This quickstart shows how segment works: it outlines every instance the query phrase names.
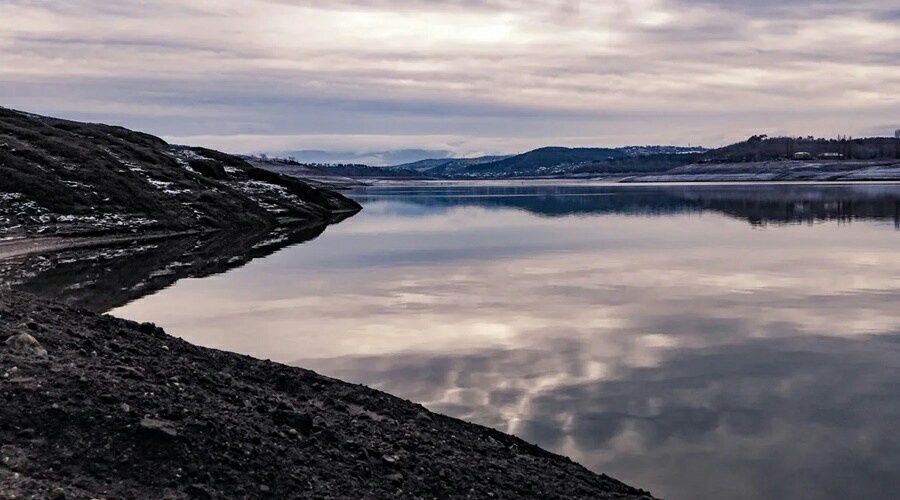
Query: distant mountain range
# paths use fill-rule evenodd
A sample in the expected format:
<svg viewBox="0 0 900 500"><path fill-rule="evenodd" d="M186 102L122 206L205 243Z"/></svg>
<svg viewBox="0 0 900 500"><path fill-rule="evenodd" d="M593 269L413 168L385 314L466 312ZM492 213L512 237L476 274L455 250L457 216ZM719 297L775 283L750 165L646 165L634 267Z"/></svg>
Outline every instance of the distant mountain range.
<svg viewBox="0 0 900 500"><path fill-rule="evenodd" d="M385 166L377 166L354 163L336 164L320 163L313 165L320 174L353 178L410 179L459 179L570 178L639 179L654 175L660 182L668 179L665 175L689 176L693 180L715 180L727 174L730 180L773 180L814 180L820 177L839 179L842 174L876 178L895 178L897 172L883 172L885 165L870 163L887 161L894 170L900 157L900 139L884 137L827 139L808 137L768 137L764 135L755 135L747 140L717 149L671 146L637 146L614 148L584 148L544 147L516 155L469 158L454 158L441 156ZM294 170L288 171L281 166L270 164L262 167L304 177L295 169L305 163L294 157L294 161L281 159L277 160ZM405 154L422 154L428 150L404 150ZM865 170L874 168L879 172Z"/></svg>

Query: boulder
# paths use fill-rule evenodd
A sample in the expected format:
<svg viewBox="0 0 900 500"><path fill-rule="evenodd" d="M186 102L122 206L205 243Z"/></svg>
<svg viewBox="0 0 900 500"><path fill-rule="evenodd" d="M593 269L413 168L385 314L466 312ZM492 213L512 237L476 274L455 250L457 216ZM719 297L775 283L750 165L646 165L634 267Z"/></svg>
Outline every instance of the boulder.
<svg viewBox="0 0 900 500"><path fill-rule="evenodd" d="M41 357L47 357L48 353L44 347L32 336L26 333L22 333L8 338L5 343L8 349L17 354L26 356Z"/></svg>

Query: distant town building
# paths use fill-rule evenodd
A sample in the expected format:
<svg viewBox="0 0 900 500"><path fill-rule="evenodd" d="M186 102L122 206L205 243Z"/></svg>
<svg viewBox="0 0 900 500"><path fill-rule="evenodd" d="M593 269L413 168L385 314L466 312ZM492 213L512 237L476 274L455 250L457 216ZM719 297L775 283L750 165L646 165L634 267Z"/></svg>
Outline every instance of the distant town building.
<svg viewBox="0 0 900 500"><path fill-rule="evenodd" d="M832 160L839 159L843 159L844 155L840 153L832 152L825 152L827 153L822 153L820 156L821 159L828 159Z"/></svg>
<svg viewBox="0 0 900 500"><path fill-rule="evenodd" d="M813 159L813 155L811 153L807 152L796 152L793 156L794 161L795 160L808 160Z"/></svg>
<svg viewBox="0 0 900 500"><path fill-rule="evenodd" d="M895 130L895 135L894 133L895 138L900 139L900 129L896 129L898 130Z"/></svg>

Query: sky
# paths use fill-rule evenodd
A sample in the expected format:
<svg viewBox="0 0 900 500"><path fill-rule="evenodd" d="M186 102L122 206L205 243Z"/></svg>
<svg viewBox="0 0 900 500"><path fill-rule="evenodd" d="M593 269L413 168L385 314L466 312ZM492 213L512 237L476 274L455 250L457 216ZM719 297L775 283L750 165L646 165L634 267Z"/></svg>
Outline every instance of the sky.
<svg viewBox="0 0 900 500"><path fill-rule="evenodd" d="M162 136L171 142L212 147L234 153L309 150L362 153L406 149L441 151L458 156L519 152L542 146L615 146L653 144L718 146L742 140L754 134L885 136L900 128L900 5L894 0L824 1L810 0L618 0L614 1L540 0L196 0L189 2L170 0L0 0L0 105L53 116L118 124Z"/></svg>

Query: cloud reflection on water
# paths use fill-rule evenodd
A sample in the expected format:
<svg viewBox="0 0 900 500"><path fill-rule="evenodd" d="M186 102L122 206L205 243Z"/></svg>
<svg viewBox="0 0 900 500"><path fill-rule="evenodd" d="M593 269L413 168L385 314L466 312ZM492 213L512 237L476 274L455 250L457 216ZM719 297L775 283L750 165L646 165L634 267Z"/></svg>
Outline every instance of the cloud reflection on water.
<svg viewBox="0 0 900 500"><path fill-rule="evenodd" d="M893 429L900 413L897 391L900 378L900 337L895 335L849 338L815 336L752 340L739 344L667 351L654 367L619 366L614 371L595 370L596 351L583 343L552 339L521 350L498 349L461 355L420 354L346 359L319 363L320 368L350 379L376 381L379 389L427 402L428 407L513 432L629 482L637 482L666 498L727 498L754 499L889 498L896 487L896 471L900 463L900 436Z"/></svg>

